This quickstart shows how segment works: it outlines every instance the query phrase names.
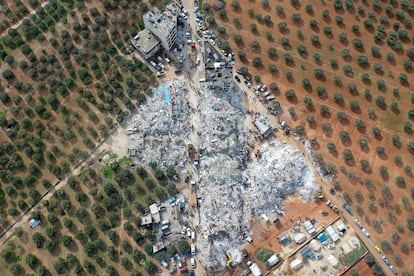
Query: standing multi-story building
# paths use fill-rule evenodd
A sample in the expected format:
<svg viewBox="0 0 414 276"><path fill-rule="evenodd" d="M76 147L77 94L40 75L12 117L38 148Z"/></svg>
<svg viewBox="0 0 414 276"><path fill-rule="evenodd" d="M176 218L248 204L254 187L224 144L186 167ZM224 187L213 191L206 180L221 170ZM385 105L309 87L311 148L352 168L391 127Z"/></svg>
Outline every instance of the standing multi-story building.
<svg viewBox="0 0 414 276"><path fill-rule="evenodd" d="M155 35L160 41L162 46L165 50L170 51L174 45L176 41L177 37L177 16L166 10L162 12L157 8L155 7L150 10L150 11L146 13L143 17L145 28Z"/></svg>

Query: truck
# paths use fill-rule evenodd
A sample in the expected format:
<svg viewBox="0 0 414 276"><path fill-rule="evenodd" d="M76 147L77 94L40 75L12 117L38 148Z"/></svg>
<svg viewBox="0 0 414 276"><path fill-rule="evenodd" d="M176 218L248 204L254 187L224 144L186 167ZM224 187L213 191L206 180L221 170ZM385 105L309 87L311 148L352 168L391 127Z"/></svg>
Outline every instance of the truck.
<svg viewBox="0 0 414 276"><path fill-rule="evenodd" d="M196 255L196 249L195 244L191 244L191 254L192 256Z"/></svg>
<svg viewBox="0 0 414 276"><path fill-rule="evenodd" d="M169 224L165 225L162 225L161 230L164 231L169 229Z"/></svg>
<svg viewBox="0 0 414 276"><path fill-rule="evenodd" d="M345 204L344 202L343 207L350 215L354 215L352 213L352 210L350 206L346 203Z"/></svg>

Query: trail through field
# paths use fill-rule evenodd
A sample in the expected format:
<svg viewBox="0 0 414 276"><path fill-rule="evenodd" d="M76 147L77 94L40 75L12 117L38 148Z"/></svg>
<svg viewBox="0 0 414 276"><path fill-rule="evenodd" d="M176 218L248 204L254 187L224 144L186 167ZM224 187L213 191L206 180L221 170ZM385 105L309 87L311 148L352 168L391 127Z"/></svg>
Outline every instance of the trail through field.
<svg viewBox="0 0 414 276"><path fill-rule="evenodd" d="M128 148L127 137L125 132L122 127L117 126L108 138L99 144L89 157L77 165L72 172L48 190L36 204L30 208L22 215L13 222L2 234L0 238L0 247L4 245L18 227L22 227L27 224L31 217L32 211L35 210L41 209L43 201L50 199L56 191L62 188L67 184L67 180L72 176L78 175L84 168L88 166L95 161L98 156L104 151L109 151L121 156L126 155ZM117 143L113 143L114 140Z"/></svg>
<svg viewBox="0 0 414 276"><path fill-rule="evenodd" d="M45 2L40 5L40 6L35 9L34 9L28 14L22 18L17 22L11 26L7 29L3 31L0 35L0 39L8 34L7 30L13 28L15 29L19 27L23 22L23 20L28 19L29 19L30 16L36 13L37 9L41 7L44 7L50 2L48 1Z"/></svg>

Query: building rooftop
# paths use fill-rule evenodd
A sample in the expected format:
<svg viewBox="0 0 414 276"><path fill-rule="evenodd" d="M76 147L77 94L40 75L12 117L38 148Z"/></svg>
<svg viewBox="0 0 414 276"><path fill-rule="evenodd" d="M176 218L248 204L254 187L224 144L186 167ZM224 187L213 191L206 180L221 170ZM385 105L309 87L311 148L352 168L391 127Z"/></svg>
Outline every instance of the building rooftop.
<svg viewBox="0 0 414 276"><path fill-rule="evenodd" d="M255 120L255 125L258 129L261 135L262 135L265 137L266 137L272 133L272 132L275 128L268 120L265 116L261 116Z"/></svg>
<svg viewBox="0 0 414 276"><path fill-rule="evenodd" d="M152 224L152 218L151 214L149 214L147 215L142 217L142 220L141 225L144 226Z"/></svg>
<svg viewBox="0 0 414 276"><path fill-rule="evenodd" d="M151 32L146 29L144 29L135 36L131 41L132 44L135 48L144 53L148 53L153 49L160 44L160 42L157 37L152 34Z"/></svg>
<svg viewBox="0 0 414 276"><path fill-rule="evenodd" d="M144 17L144 22L147 21L155 28L159 31L162 32L164 31L168 33L171 28L175 28L177 23L177 17L168 10L164 10L162 13L158 8L154 7L148 12L144 14L143 19Z"/></svg>

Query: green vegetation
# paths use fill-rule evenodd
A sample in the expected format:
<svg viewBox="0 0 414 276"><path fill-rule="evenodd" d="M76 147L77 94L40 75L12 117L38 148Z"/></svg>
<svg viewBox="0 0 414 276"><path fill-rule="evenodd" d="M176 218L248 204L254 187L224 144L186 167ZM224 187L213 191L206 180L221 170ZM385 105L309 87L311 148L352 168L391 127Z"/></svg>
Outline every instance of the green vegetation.
<svg viewBox="0 0 414 276"><path fill-rule="evenodd" d="M274 253L269 249L261 247L257 250L255 255L256 259L260 260L261 262L266 263L266 262Z"/></svg>

